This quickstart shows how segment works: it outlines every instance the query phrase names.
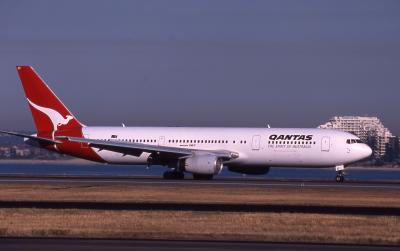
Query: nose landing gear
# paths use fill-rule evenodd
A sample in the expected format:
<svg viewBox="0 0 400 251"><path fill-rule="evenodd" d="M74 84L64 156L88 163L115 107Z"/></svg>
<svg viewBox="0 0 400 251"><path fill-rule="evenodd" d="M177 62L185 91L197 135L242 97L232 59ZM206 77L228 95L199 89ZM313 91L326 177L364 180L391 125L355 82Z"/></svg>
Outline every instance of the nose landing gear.
<svg viewBox="0 0 400 251"><path fill-rule="evenodd" d="M345 178L344 167L344 165L338 165L340 166L336 166L335 169L337 173L336 178L335 177L336 182L344 182Z"/></svg>
<svg viewBox="0 0 400 251"><path fill-rule="evenodd" d="M344 178L344 173L341 171L339 171L337 175L335 180L337 181L335 182L344 182L345 176Z"/></svg>

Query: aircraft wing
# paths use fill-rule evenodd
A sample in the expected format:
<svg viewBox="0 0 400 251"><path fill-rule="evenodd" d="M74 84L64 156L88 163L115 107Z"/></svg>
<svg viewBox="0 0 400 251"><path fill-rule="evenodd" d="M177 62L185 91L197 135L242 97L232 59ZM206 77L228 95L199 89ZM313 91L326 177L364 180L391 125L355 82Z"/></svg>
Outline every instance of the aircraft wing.
<svg viewBox="0 0 400 251"><path fill-rule="evenodd" d="M55 140L54 140L46 138L34 136L34 135L21 134L21 133L5 131L0 131L0 133L16 136L30 139L31 140L35 141L39 143L48 144L59 144L63 142Z"/></svg>
<svg viewBox="0 0 400 251"><path fill-rule="evenodd" d="M72 142L87 143L91 147L99 149L99 151L106 150L120 153L126 155L140 156L144 152L151 153L154 157L163 158L175 158L177 159L191 157L194 153L199 152L212 154L216 156L225 160L233 159L238 157L238 153L233 152L224 150L205 150L191 149L175 147L171 147L155 145L150 145L138 143L125 142L121 141L110 141L91 139L82 138L65 136L59 136L58 139L64 139Z"/></svg>

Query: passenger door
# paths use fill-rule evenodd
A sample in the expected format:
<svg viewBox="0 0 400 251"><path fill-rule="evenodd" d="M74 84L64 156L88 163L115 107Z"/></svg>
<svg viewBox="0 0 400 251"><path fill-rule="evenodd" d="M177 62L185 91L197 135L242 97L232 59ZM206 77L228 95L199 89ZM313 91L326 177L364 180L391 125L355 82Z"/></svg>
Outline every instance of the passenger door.
<svg viewBox="0 0 400 251"><path fill-rule="evenodd" d="M321 151L329 152L330 150L330 137L324 136L323 138L322 136L321 145Z"/></svg>
<svg viewBox="0 0 400 251"><path fill-rule="evenodd" d="M252 146L252 150L258 150L260 149L260 145L261 137L260 135L255 135L254 137L253 135Z"/></svg>

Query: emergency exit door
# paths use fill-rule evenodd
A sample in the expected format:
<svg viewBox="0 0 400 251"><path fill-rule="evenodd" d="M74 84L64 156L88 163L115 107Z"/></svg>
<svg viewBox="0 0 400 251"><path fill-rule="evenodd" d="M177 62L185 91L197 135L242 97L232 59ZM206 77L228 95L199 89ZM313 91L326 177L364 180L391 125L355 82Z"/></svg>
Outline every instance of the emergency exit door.
<svg viewBox="0 0 400 251"><path fill-rule="evenodd" d="M165 136L160 136L159 139L158 145L163 146L165 142Z"/></svg>

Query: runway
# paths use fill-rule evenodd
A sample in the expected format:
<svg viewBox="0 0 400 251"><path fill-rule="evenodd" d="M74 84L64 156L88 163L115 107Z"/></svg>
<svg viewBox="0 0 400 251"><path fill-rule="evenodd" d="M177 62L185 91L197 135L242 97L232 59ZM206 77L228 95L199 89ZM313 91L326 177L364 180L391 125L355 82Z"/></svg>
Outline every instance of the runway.
<svg viewBox="0 0 400 251"><path fill-rule="evenodd" d="M256 242L200 241L152 240L129 240L85 239L76 239L62 238L58 239L50 238L0 238L0 249L6 251L34 251L38 250L45 251L49 250L54 251L66 251L73 250L78 251L82 250L87 251L100 251L111 250L115 251L130 250L158 250L162 251L167 250L194 250L198 251L219 250L227 250L231 251L240 250L272 250L277 251L281 250L288 251L315 251L319 250L332 251L391 251L398 250L398 247L392 246L376 246L324 244L290 243Z"/></svg>
<svg viewBox="0 0 400 251"><path fill-rule="evenodd" d="M302 213L325 214L357 215L372 216L400 216L400 207L364 206L335 206L331 205L327 206L313 205L298 205L276 204L250 204L246 203L242 204L232 203L209 203L157 202L104 202L48 201L0 201L0 208L9 208L13 209L22 208L49 209L73 209L96 210L124 210L137 211L146 210L169 211L173 212L180 211L205 212L254 212L267 213Z"/></svg>
<svg viewBox="0 0 400 251"><path fill-rule="evenodd" d="M333 181L312 181L249 179L228 178L205 181L187 179L183 180L166 180L156 177L109 177L75 176L64 177L60 176L14 176L0 176L0 185L8 184L25 185L31 186L35 190L48 185L59 191L64 191L64 185L69 190L73 188L83 192L85 188L108 189L115 186L122 187L124 191L129 188L132 193L138 193L141 189L152 188L155 194L157 190L173 189L172 191L184 188L187 191L197 192L196 188L210 188L210 191L215 191L218 187L220 192L228 195L232 189L259 191L255 194L271 194L272 190L283 190L282 198L289 198L294 192L314 190L320 191L319 196L328 195L328 191L332 194L337 190L340 195L352 191L361 191L360 196L364 196L371 192L382 191L382 195L395 194L400 190L400 184L392 182L357 182L337 183ZM400 208L396 205L391 204L385 205L371 203L367 205L338 203L332 204L318 204L302 203L296 204L279 201L272 203L268 200L256 202L246 201L226 201L223 196L220 201L211 199L200 201L196 199L174 201L180 193L173 193L170 200L158 200L153 198L163 198L152 196L153 200L139 200L117 201L103 199L95 201L91 200L64 200L62 196L51 199L44 197L35 201L29 198L11 199L0 199L0 208L27 208L50 209L77 209L100 210L128 210L132 211L147 210L178 211L213 212L251 212L274 213L301 213L386 216L400 216ZM115 195L120 194L116 191Z"/></svg>
<svg viewBox="0 0 400 251"><path fill-rule="evenodd" d="M400 215L399 192L399 184L395 182L361 182L353 181L345 183L323 180L292 180L233 178L219 178L208 181L190 180L166 180L152 176L133 177L93 176L50 176L4 175L0 178L0 209L11 216L3 221L4 228L11 233L22 233L18 236L59 236L72 237L79 236L127 238L151 238L160 239L191 238L228 240L228 242L200 241L142 241L59 239L24 239L20 242L16 241L7 246L19 250L64 250L56 248L69 247L68 250L107 250L126 250L135 247L139 250L236 250L322 250L386 250L381 247L376 248L354 246L275 243L257 242L229 242L233 240L304 240L323 241L348 240L352 243L370 243L371 238L377 243L395 243L393 239L398 228L395 223ZM290 236L298 236L294 239L270 237L272 233L284 236L294 229ZM356 231L364 233L362 242L351 235L353 227ZM82 219L85 219L85 234L77 235L82 229ZM52 223L43 227L42 221L50 219ZM44 235L37 235L37 229L44 229ZM299 237L298 232L307 234L307 238ZM176 229L176 234L171 237L171 229ZM248 234L253 238L245 238L242 233ZM19 222L26 227L21 228L15 222ZM237 229L237 221L241 222L240 229ZM287 227L281 222L291 222ZM395 230L386 233L386 228Z"/></svg>
<svg viewBox="0 0 400 251"><path fill-rule="evenodd" d="M188 179L180 180L166 180L156 176L132 176L128 177L112 176L59 176L43 175L39 176L13 175L0 175L0 184L8 184L12 183L19 184L38 184L42 185L59 184L100 185L98 186L115 184L133 186L139 185L160 186L208 186L231 187L243 187L266 188L306 188L349 189L377 189L400 190L400 182L386 181L346 181L343 183L338 183L334 181L326 180L298 180L294 179L290 180L278 179L236 178L217 178L213 180L205 181Z"/></svg>

